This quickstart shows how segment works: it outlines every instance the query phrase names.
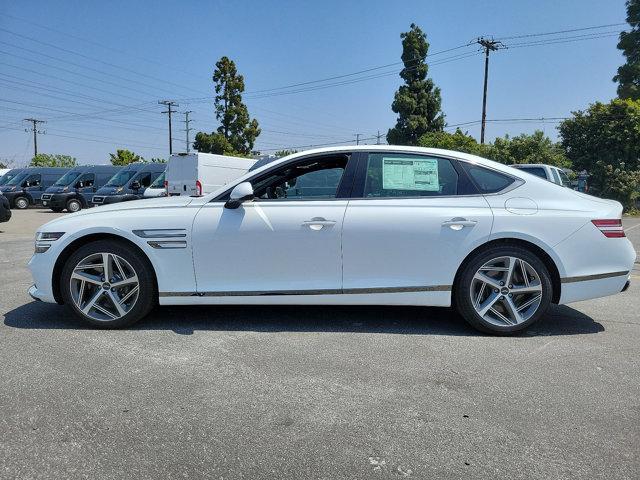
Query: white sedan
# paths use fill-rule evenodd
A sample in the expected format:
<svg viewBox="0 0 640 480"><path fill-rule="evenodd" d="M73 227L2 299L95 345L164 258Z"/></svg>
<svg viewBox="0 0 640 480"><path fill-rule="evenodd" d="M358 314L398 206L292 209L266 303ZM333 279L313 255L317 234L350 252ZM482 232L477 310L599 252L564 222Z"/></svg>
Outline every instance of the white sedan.
<svg viewBox="0 0 640 480"><path fill-rule="evenodd" d="M199 197L174 197L127 202L79 212L48 222L37 234L34 254L29 264L35 283L29 291L34 299L67 305L77 316L95 326L120 328L146 316L155 305L272 304L454 306L471 325L485 332L507 334L524 329L542 317L552 302L562 304L619 293L627 288L636 255L621 226L622 205L576 192L513 168L478 157L446 150L388 146L353 146L309 151L292 155L260 167L211 194Z"/></svg>

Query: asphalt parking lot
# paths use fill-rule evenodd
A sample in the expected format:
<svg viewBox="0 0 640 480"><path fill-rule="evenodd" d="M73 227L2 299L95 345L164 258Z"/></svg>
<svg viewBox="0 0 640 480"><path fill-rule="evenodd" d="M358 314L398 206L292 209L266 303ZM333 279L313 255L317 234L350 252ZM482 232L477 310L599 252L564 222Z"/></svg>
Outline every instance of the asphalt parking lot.
<svg viewBox="0 0 640 480"><path fill-rule="evenodd" d="M168 307L156 309L150 317L127 331L95 331L70 318L64 307L33 302L25 292L31 283L26 264L33 250L33 234L39 225L59 215L38 209L13 212L12 221L0 225L0 478L183 478L247 479L268 478L323 479L427 478L594 479L639 478L640 453L640 265L636 264L631 288L622 295L553 308L549 316L520 337L502 338L479 335L448 309L381 307ZM629 236L640 251L640 217L623 220Z"/></svg>

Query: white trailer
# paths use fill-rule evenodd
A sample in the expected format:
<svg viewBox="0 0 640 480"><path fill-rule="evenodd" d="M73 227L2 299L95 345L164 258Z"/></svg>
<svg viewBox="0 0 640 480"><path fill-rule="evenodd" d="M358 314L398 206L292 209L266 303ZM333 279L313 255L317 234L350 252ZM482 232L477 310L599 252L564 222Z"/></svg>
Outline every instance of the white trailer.
<svg viewBox="0 0 640 480"><path fill-rule="evenodd" d="M254 159L203 153L186 153L174 154L170 156L165 174L166 176L167 192L169 196L194 196L203 195L214 191L233 180L245 174L255 163Z"/></svg>

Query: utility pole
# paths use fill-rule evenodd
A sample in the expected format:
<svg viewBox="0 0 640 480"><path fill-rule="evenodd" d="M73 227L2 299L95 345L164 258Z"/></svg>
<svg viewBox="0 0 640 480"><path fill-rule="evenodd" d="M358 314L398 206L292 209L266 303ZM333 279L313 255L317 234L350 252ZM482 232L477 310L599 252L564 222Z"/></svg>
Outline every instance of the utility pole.
<svg viewBox="0 0 640 480"><path fill-rule="evenodd" d="M383 135L381 134L379 130L377 131L377 135L375 135L376 139L377 139L376 142L377 145L380 145L380 140Z"/></svg>
<svg viewBox="0 0 640 480"><path fill-rule="evenodd" d="M34 156L38 155L37 148L37 135L38 133L42 134L46 133L43 131L39 131L37 128L37 124L42 123L46 123L45 121L33 118L25 118L24 121L32 122L33 126L29 129L25 129L25 132L33 131L34 147Z"/></svg>
<svg viewBox="0 0 640 480"><path fill-rule="evenodd" d="M356 137L356 145L359 145L360 136L363 134L357 133L353 135Z"/></svg>
<svg viewBox="0 0 640 480"><path fill-rule="evenodd" d="M186 141L186 153L190 153L190 145L189 134L192 129L189 125L193 120L189 120L189 114L194 112L192 111L186 111L182 113L184 113L185 117L184 123L185 123Z"/></svg>
<svg viewBox="0 0 640 480"><path fill-rule="evenodd" d="M158 101L158 105L159 104L167 106L167 111L162 112L163 114L166 113L168 114L169 132L169 154L172 155L172 122L171 115L177 111L172 109L173 106L178 107L179 105L173 101L165 100L162 101Z"/></svg>
<svg viewBox="0 0 640 480"><path fill-rule="evenodd" d="M486 117L486 104L487 96L488 76L489 54L491 51L495 51L501 48L507 48L499 41L491 40L479 37L476 42L483 47L485 54L484 80L483 99L481 130L480 143L484 144Z"/></svg>

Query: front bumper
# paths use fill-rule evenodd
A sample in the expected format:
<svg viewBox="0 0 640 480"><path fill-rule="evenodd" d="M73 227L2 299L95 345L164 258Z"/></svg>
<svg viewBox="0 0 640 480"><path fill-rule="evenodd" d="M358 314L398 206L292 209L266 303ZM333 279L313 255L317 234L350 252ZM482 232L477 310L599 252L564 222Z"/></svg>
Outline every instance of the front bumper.
<svg viewBox="0 0 640 480"><path fill-rule="evenodd" d="M56 303L52 289L52 273L54 262L51 261L49 252L39 254L34 254L28 263L28 267L32 275L34 285L29 288L28 292L31 297L39 301L50 303Z"/></svg>
<svg viewBox="0 0 640 480"><path fill-rule="evenodd" d="M72 194L43 194L42 198L42 202L43 206L51 208L66 208L66 204Z"/></svg>

